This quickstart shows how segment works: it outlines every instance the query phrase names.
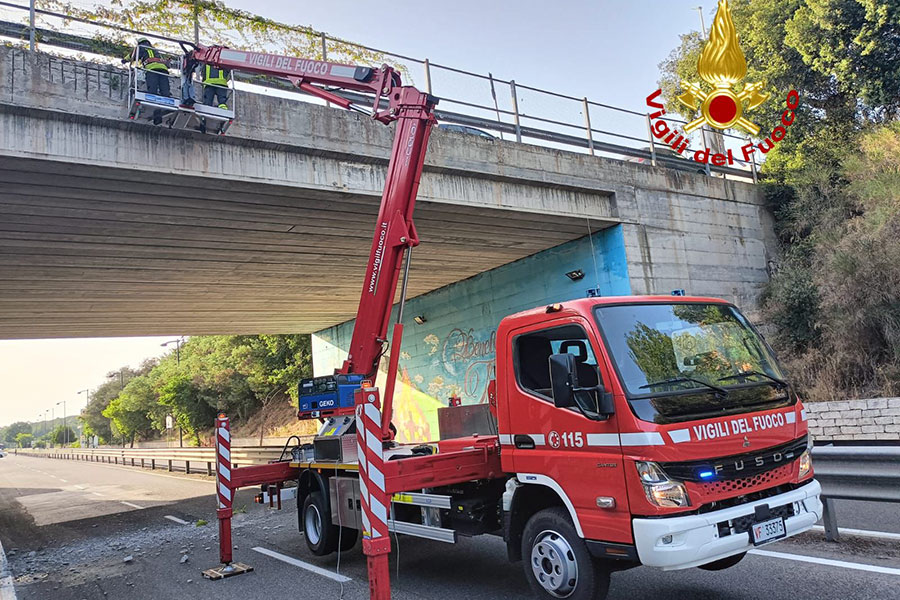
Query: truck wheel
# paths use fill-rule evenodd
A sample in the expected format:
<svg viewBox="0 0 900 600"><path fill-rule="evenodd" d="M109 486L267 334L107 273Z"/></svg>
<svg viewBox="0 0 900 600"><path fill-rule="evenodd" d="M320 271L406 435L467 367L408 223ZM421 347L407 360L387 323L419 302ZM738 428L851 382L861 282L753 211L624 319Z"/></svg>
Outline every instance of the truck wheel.
<svg viewBox="0 0 900 600"><path fill-rule="evenodd" d="M525 574L534 593L543 599L600 600L606 597L609 585L609 570L591 556L583 540L578 535L565 508L553 507L538 512L529 519L523 531L522 552Z"/></svg>
<svg viewBox="0 0 900 600"><path fill-rule="evenodd" d="M743 559L747 552L737 554L705 564L697 566L698 568L709 571L720 571L731 567L739 563Z"/></svg>
<svg viewBox="0 0 900 600"><path fill-rule="evenodd" d="M302 513L303 517L302 522L307 545L311 552L317 556L325 556L331 554L337 549L338 539L338 527L333 525L321 492L317 491L309 494L304 501Z"/></svg>

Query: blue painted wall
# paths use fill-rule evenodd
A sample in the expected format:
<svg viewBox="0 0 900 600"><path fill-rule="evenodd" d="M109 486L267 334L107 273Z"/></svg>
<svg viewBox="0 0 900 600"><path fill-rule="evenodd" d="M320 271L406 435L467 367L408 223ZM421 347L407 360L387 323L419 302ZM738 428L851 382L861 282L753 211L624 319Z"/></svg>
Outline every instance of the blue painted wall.
<svg viewBox="0 0 900 600"><path fill-rule="evenodd" d="M446 405L448 396L457 394L467 403L486 402L487 381L492 377L496 327L504 316L541 305L584 297L588 288L597 285L592 246L602 295L629 295L630 291L622 229L617 225L583 238L545 251L412 299L407 302L404 317L405 328L399 378L395 399L394 421L403 441L424 441L438 438L436 408ZM353 320L318 332L313 337L313 358L316 375L330 374L344 360L352 333ZM564 274L580 268L586 275L579 281L573 282ZM423 315L427 320L422 326L412 321L415 315ZM387 360L382 360L382 367L386 368Z"/></svg>

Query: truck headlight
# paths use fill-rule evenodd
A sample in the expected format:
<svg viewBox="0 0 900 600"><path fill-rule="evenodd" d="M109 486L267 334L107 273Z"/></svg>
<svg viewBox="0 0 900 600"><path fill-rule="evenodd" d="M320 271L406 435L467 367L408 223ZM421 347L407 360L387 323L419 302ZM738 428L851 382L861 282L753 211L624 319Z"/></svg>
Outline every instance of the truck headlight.
<svg viewBox="0 0 900 600"><path fill-rule="evenodd" d="M659 507L681 507L690 506L690 500L686 489L681 482L669 479L663 470L658 464L647 461L637 461L635 464L649 502Z"/></svg>
<svg viewBox="0 0 900 600"><path fill-rule="evenodd" d="M812 468L812 463L811 454L809 448L801 454L799 461L799 478L803 478L811 472Z"/></svg>

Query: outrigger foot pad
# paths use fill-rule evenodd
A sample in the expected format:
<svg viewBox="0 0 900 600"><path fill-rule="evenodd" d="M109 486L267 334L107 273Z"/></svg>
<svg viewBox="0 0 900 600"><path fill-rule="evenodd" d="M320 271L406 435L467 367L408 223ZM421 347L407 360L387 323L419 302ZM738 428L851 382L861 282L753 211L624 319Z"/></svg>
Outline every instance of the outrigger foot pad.
<svg viewBox="0 0 900 600"><path fill-rule="evenodd" d="M250 572L254 570L252 566L237 562L208 569L203 572L203 576L211 580L217 580Z"/></svg>

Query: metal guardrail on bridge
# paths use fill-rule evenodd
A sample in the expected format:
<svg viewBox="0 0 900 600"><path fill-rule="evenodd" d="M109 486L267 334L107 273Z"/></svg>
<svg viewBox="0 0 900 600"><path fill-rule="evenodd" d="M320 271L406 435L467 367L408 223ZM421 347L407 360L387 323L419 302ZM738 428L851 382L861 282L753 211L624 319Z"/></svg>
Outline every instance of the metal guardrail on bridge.
<svg viewBox="0 0 900 600"><path fill-rule="evenodd" d="M820 446L813 449L813 465L816 479L822 484L823 489L824 511L823 520L827 541L839 541L839 535L834 500L841 499L892 502L900 502L900 447L846 447Z"/></svg>

